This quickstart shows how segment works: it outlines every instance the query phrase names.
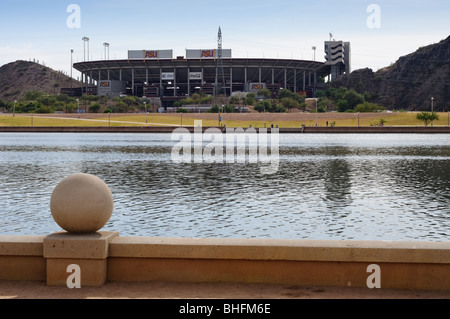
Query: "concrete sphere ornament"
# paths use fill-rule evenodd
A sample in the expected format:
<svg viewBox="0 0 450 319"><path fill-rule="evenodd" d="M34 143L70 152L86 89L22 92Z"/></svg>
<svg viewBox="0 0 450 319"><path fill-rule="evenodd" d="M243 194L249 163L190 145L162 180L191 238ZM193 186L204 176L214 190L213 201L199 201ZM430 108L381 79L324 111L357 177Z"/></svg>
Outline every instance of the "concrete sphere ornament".
<svg viewBox="0 0 450 319"><path fill-rule="evenodd" d="M113 196L108 186L99 178L93 175L81 173L69 176L62 180L55 188L51 196L50 205L51 214L56 223L62 228L68 232L73 233L90 233L95 232L102 228L109 220L113 211Z"/></svg>

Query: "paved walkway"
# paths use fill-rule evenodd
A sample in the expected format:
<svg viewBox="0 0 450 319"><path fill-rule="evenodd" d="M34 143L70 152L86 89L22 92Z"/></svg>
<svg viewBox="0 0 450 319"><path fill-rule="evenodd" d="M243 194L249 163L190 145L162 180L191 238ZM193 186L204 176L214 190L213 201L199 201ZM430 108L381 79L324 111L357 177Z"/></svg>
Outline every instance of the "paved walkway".
<svg viewBox="0 0 450 319"><path fill-rule="evenodd" d="M322 287L303 287L284 285L214 283L179 283L157 282L109 282L100 287L82 287L78 289L71 289L64 287L47 286L45 282L0 281L0 299L450 299L450 291L419 291L384 289Z"/></svg>

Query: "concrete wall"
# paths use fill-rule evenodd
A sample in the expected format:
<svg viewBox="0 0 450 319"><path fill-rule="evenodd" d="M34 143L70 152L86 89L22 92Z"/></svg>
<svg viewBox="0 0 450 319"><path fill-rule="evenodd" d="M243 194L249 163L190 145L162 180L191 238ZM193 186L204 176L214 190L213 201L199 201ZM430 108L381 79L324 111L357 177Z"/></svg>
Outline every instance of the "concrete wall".
<svg viewBox="0 0 450 319"><path fill-rule="evenodd" d="M305 127L304 129L300 128L279 128L279 133L328 133L333 134L378 133L396 133L417 134L415 133L435 134L450 133L450 127L427 127L421 126L419 127L335 127ZM29 132L52 133L172 133L174 129L178 128L180 126L154 127L110 127L106 126L96 127L25 127L21 126L11 127L0 127L0 132ZM193 127L183 126L192 132L195 131ZM203 126L202 129L204 131L210 127ZM268 128L266 132L270 133L270 128Z"/></svg>
<svg viewBox="0 0 450 319"><path fill-rule="evenodd" d="M43 255L43 241L46 236L0 236L0 280L39 280L41 281L46 279L46 261Z"/></svg>
<svg viewBox="0 0 450 319"><path fill-rule="evenodd" d="M47 285L65 285L69 274L66 270L68 265L77 263L81 268L81 280L83 286L98 286L107 281L157 281L194 282L226 282L292 284L299 285L367 287L367 279L372 273L367 266L375 264L380 267L381 288L450 290L450 243L416 242L350 241L286 240L251 239L200 239L178 238L121 237L115 232L101 232L85 235L75 235L62 232L46 236L0 236L0 280L34 280L47 281Z"/></svg>

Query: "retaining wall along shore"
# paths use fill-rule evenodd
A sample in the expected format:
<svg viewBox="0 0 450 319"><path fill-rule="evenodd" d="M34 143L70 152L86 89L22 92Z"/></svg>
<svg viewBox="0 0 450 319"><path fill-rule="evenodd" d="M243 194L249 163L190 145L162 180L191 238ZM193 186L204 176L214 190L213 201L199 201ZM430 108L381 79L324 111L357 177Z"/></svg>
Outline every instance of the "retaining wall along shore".
<svg viewBox="0 0 450 319"><path fill-rule="evenodd" d="M46 281L48 285L65 285L69 274L66 267L75 264L81 268L81 286L99 286L108 281L130 281L213 282L257 283L285 284L303 286L367 287L372 273L369 266L378 265L381 288L450 290L450 243L434 242L340 241L256 239L205 239L138 237L120 237L117 232L100 231L92 234L73 234L62 232L45 236L0 236L0 280Z"/></svg>
<svg viewBox="0 0 450 319"><path fill-rule="evenodd" d="M422 126L416 127L391 127L387 126L385 127L320 127L290 128L279 128L279 133L292 133L290 134L307 133L347 134L366 133L364 134L380 133L389 134L387 133L397 134L401 133L410 134L450 134L450 127L439 126L429 127ZM48 127L38 126L28 126L0 127L0 133L4 132L12 133L16 132L31 133L171 133L177 128L181 126L176 126L158 127L154 126L138 127L125 127L127 126L115 127L102 126L96 127L62 127L52 126ZM194 132L194 126L182 126L192 132ZM212 127L202 126L202 132ZM270 133L271 129L267 127L267 132ZM224 126L219 128L225 130ZM257 133L260 128L256 128Z"/></svg>

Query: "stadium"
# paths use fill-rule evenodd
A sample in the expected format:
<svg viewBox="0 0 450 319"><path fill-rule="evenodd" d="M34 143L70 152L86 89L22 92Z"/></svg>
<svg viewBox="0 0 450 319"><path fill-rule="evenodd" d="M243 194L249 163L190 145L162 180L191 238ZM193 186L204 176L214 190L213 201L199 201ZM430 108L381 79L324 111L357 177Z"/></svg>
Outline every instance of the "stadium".
<svg viewBox="0 0 450 319"><path fill-rule="evenodd" d="M171 106L174 102L196 93L202 93L215 96L220 95L232 96L238 92L256 92L261 89L269 89L275 97L279 90L283 88L314 98L314 91L323 84L317 79L330 77L330 81L344 73L350 73L350 46L348 42L336 41L325 41L326 62L291 59L257 58L233 58L231 49L194 49L186 49L185 56L173 56L173 50L128 50L128 59L118 60L109 60L87 61L76 63L72 66L82 74L83 87L70 89L70 95L80 95L84 93L111 97L129 95L154 99L159 104L165 107Z"/></svg>

